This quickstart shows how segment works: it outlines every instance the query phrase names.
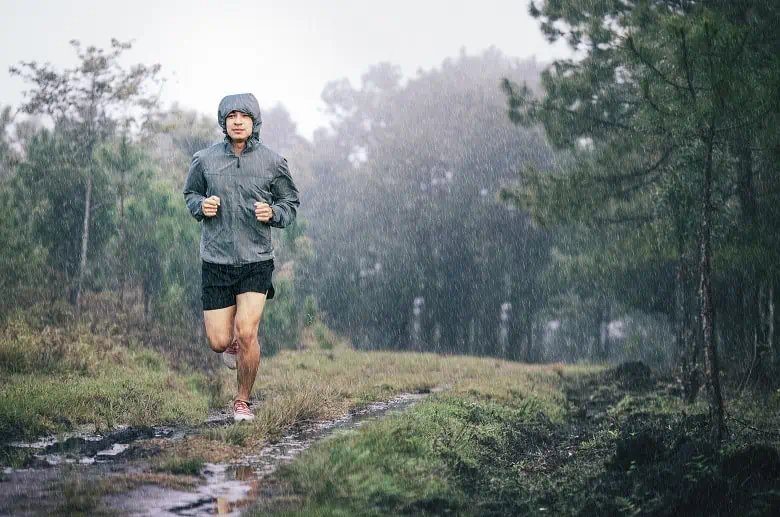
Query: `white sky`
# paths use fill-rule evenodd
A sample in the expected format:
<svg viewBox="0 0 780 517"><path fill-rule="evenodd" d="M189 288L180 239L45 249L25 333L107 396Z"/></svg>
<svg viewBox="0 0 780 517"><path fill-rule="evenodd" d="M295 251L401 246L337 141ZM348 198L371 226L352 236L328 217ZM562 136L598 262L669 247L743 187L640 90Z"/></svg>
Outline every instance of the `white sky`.
<svg viewBox="0 0 780 517"><path fill-rule="evenodd" d="M478 54L493 44L508 56L524 58L535 54L542 61L569 54L563 46L551 47L543 38L537 24L527 13L528 0L397 0L389 1L361 0L118 0L0 0L0 105L19 105L26 84L19 78L11 78L6 70L21 60L49 62L61 68L75 65L75 53L68 42L76 38L86 45L109 48L112 36L122 41L134 40L133 49L126 53L125 63L162 64L162 73L168 79L162 97L167 106L173 102L215 117L219 100L228 93L252 91L264 107L284 103L303 136L310 137L315 128L327 124L319 97L327 81L348 77L357 88L361 75L373 64L384 60L399 65L405 77L414 77L418 70L439 67L444 59L457 56L463 47L468 54Z"/></svg>

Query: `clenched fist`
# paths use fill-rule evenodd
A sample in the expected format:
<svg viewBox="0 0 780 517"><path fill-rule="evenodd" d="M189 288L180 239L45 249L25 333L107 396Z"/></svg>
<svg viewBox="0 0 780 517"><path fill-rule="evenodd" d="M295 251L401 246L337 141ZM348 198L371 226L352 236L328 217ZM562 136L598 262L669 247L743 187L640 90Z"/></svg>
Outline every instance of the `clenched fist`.
<svg viewBox="0 0 780 517"><path fill-rule="evenodd" d="M205 217L214 217L217 213L218 208L220 205L220 198L216 196L211 196L203 200L202 205L202 211Z"/></svg>
<svg viewBox="0 0 780 517"><path fill-rule="evenodd" d="M256 217L259 222L266 223L270 221L273 217L273 211L271 207L267 203L261 202L255 202L255 213Z"/></svg>

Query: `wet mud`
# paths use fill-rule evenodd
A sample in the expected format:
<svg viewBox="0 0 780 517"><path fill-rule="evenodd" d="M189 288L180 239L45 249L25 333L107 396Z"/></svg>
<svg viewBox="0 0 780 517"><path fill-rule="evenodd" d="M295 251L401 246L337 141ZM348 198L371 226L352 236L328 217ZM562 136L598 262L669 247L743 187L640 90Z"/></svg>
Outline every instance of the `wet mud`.
<svg viewBox="0 0 780 517"><path fill-rule="evenodd" d="M238 515L242 510L268 496L278 497L278 489L269 478L281 466L291 461L314 443L337 432L356 428L368 421L384 417L390 412L407 409L424 398L427 394L404 394L388 401L371 404L351 411L338 419L300 424L280 440L266 445L258 450L248 450L245 456L229 463L205 464L198 477L191 477L192 483L186 486L171 486L163 481L140 482L126 489L91 494L90 487L113 476L138 475L148 469L143 460L154 455L154 448L137 446L146 440L157 439L176 441L211 428L233 425L229 412L217 412L210 414L206 422L198 426L122 428L102 435L83 433L58 438L48 438L33 442L15 442L4 447L34 452L23 469L5 468L0 475L0 515L39 515L43 513L64 513L70 509L88 514L166 516Z"/></svg>

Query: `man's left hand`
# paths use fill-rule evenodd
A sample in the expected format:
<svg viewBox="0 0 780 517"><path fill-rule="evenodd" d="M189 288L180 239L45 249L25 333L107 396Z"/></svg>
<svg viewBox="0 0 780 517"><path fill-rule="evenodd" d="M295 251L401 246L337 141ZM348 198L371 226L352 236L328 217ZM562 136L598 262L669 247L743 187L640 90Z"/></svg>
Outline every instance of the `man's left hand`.
<svg viewBox="0 0 780 517"><path fill-rule="evenodd" d="M273 217L273 211L271 207L267 203L261 202L255 202L255 214L258 221L264 223L268 223Z"/></svg>

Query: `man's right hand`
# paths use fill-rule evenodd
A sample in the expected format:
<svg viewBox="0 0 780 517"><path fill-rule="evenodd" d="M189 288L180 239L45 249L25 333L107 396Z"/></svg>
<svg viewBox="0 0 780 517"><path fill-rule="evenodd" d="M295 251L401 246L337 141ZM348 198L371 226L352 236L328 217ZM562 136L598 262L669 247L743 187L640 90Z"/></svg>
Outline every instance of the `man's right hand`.
<svg viewBox="0 0 780 517"><path fill-rule="evenodd" d="M215 216L220 205L220 198L216 196L211 196L203 200L202 205L202 210L203 214L207 217L211 217Z"/></svg>

